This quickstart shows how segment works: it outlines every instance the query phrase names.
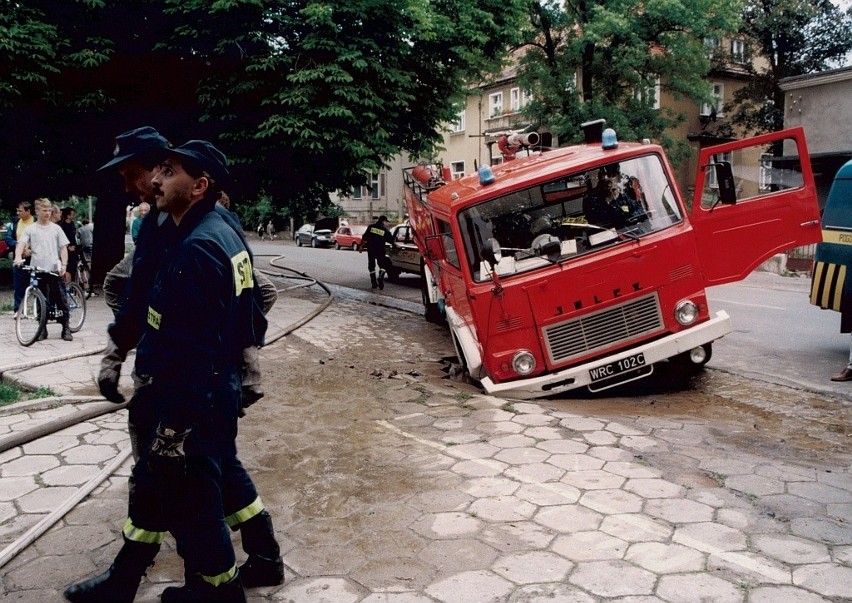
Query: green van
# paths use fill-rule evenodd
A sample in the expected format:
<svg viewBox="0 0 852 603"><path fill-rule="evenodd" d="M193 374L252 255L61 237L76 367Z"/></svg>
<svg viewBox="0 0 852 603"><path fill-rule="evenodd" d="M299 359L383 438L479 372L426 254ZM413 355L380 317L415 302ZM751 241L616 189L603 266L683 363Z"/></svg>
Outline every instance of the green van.
<svg viewBox="0 0 852 603"><path fill-rule="evenodd" d="M813 305L841 312L841 333L852 332L852 276L849 271L852 266L852 160L841 167L836 175L829 192L822 218L822 231L823 241L817 245L813 274L810 300Z"/></svg>

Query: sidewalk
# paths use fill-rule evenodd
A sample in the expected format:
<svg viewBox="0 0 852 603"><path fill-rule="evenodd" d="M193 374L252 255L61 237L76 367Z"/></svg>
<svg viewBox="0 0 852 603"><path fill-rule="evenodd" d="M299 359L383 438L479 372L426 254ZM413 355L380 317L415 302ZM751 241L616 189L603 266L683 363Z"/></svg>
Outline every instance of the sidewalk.
<svg viewBox="0 0 852 603"><path fill-rule="evenodd" d="M452 352L444 332L396 310L339 298L329 309L303 329L263 350L269 396L240 423L240 452L273 516L288 571L284 586L249 590L249 602L338 603L419 603L670 602L805 603L852 601L852 475L842 450L825 451L824 459L776 456L772 449L743 454L733 437L753 427L717 420L711 423L675 410L679 394L655 396L659 413L620 412L574 400L510 402L440 378L434 358ZM123 410L0 454L0 546L6 546L127 448ZM60 522L0 570L4 602L59 603L63 587L106 567L118 549L127 492L128 461ZM12 351L33 360L101 347L109 313L97 298L78 341L64 342L55 337L21 349L7 325L0 329L0 353L6 366ZM99 355L15 373L31 385L48 385L58 393L92 386ZM136 601L155 603L163 588L182 581L182 567L170 540L143 582ZM385 349L392 361L409 369L394 376L366 374L365 341L387 341L387 324L399 325ZM30 422L73 411L65 406L42 411L0 412L0 438ZM279 329L308 312L311 300L287 299L272 317ZM767 386L767 396L797 396L796 392ZM724 385L735 391L739 382L724 375ZM293 367L322 366L304 374Z"/></svg>

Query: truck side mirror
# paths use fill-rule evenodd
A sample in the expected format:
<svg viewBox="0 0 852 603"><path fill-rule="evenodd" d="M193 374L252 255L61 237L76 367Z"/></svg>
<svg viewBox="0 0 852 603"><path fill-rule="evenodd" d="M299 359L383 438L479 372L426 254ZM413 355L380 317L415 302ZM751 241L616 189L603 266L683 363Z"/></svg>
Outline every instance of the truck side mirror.
<svg viewBox="0 0 852 603"><path fill-rule="evenodd" d="M737 201L736 192L736 188L733 175L731 163L726 161L722 161L712 164L715 170L720 200L721 204L735 204Z"/></svg>
<svg viewBox="0 0 852 603"><path fill-rule="evenodd" d="M426 254L429 259L434 261L442 259L445 255L442 238L440 235L426 237Z"/></svg>
<svg viewBox="0 0 852 603"><path fill-rule="evenodd" d="M480 252L482 259L490 265L492 269L497 265L502 258L502 254L499 242L493 238L489 238L485 243L481 249Z"/></svg>

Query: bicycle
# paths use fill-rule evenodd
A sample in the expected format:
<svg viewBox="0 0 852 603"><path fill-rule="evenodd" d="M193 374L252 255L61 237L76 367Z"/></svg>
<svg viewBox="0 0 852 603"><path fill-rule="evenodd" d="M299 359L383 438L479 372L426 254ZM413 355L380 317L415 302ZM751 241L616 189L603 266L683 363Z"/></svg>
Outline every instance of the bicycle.
<svg viewBox="0 0 852 603"><path fill-rule="evenodd" d="M86 305L84 291L76 282L66 283L56 273L39 270L31 266L21 266L22 270L30 273L30 283L26 289L16 317L16 335L20 345L29 346L40 338L41 334L46 331L47 320L60 320L60 311L47 298L38 285L40 280L44 275L51 275L57 278L69 310L68 325L70 332L75 333L81 329L86 317Z"/></svg>
<svg viewBox="0 0 852 603"><path fill-rule="evenodd" d="M91 247L81 247L79 255L76 280L83 291L87 300L93 295L93 289L91 285L91 273L88 260L86 255L91 253Z"/></svg>

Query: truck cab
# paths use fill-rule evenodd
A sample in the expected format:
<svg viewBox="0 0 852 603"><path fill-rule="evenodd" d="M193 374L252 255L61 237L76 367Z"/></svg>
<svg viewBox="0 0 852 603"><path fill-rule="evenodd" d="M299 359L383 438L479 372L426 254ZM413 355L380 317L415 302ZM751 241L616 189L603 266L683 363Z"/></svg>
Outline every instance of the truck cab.
<svg viewBox="0 0 852 603"><path fill-rule="evenodd" d="M442 180L440 169L421 165L405 174L405 196L416 240L425 258L423 285L427 318L434 318L438 309L446 317L458 355L470 373L487 392L525 400L583 387L596 392L649 376L660 362L670 361L700 367L710 359L713 341L731 331L730 319L723 310L711 315L704 287L742 279L767 258L786 249L820 240L818 205L803 130L794 129L701 150L693 197L688 205L678 189L662 147L648 143L619 143L611 129L587 144L538 153L452 181ZM796 146L801 161L798 169L773 164L768 151L783 140Z"/></svg>

